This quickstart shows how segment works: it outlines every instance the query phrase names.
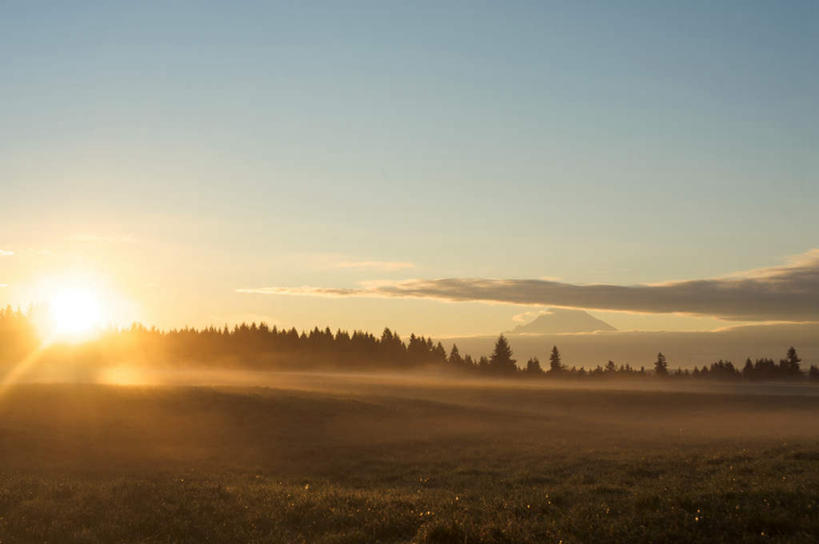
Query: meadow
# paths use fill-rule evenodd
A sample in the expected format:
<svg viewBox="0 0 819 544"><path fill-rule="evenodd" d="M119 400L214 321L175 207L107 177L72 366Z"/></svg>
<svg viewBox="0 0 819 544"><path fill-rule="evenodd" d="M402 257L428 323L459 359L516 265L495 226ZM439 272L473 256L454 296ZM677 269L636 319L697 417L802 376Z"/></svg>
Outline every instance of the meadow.
<svg viewBox="0 0 819 544"><path fill-rule="evenodd" d="M0 396L0 542L102 543L119 542L443 543L646 542L816 542L819 537L819 396L811 385L721 385L693 390L611 383L595 387L398 376L270 373L185 384L181 375L157 385L17 384Z"/></svg>

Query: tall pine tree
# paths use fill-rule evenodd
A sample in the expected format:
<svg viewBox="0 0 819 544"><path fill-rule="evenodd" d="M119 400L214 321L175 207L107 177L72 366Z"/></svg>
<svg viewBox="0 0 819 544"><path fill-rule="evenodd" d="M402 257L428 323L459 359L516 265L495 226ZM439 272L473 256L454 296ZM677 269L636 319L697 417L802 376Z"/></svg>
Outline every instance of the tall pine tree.
<svg viewBox="0 0 819 544"><path fill-rule="evenodd" d="M510 374L517 371L516 361L512 357L512 350L506 338L501 334L496 342L494 350L490 358L489 363L490 369L494 372L501 374Z"/></svg>

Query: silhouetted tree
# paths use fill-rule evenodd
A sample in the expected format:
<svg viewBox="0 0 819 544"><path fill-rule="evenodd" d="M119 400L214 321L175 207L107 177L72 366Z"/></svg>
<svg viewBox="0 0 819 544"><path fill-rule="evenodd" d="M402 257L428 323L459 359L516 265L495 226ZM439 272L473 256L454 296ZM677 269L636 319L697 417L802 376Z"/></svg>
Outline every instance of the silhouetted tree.
<svg viewBox="0 0 819 544"><path fill-rule="evenodd" d="M788 350L785 359L780 360L780 367L782 378L796 378L801 377L800 364L801 360L798 356L795 348L792 345Z"/></svg>
<svg viewBox="0 0 819 544"><path fill-rule="evenodd" d="M778 371L776 363L771 358L762 358L755 361L754 368L753 379L758 380L775 380L778 376Z"/></svg>
<svg viewBox="0 0 819 544"><path fill-rule="evenodd" d="M660 376L668 376L668 366L666 358L661 351L657 354L657 359L654 366L655 375Z"/></svg>
<svg viewBox="0 0 819 544"><path fill-rule="evenodd" d="M452 368L462 368L464 361L459 352L457 345L453 344L449 355L448 362Z"/></svg>
<svg viewBox="0 0 819 544"><path fill-rule="evenodd" d="M494 372L501 374L510 374L517 371L516 361L512 357L512 350L505 336L501 334L496 342L494 349L489 361L490 369Z"/></svg>
<svg viewBox="0 0 819 544"><path fill-rule="evenodd" d="M477 368L477 364L476 364L471 356L472 355L467 354L463 359L463 363L465 370L474 370Z"/></svg>
<svg viewBox="0 0 819 544"><path fill-rule="evenodd" d="M445 349L442 343L439 341L431 351L431 354L433 358L432 362L440 364L447 362L447 357Z"/></svg>
<svg viewBox="0 0 819 544"><path fill-rule="evenodd" d="M708 373L711 377L719 379L732 379L739 378L741 375L736 369L731 361L726 361L720 360L712 364L709 373Z"/></svg>
<svg viewBox="0 0 819 544"><path fill-rule="evenodd" d="M540 363L537 357L534 357L527 360L526 373L531 376L543 376L544 372L541 367Z"/></svg>
<svg viewBox="0 0 819 544"><path fill-rule="evenodd" d="M754 372L754 367L753 363L749 357L748 357L742 370L742 377L745 379L752 379Z"/></svg>
<svg viewBox="0 0 819 544"><path fill-rule="evenodd" d="M552 375L557 375L562 374L565 368L562 362L560 353L556 345L554 345L550 354L550 368L549 373Z"/></svg>

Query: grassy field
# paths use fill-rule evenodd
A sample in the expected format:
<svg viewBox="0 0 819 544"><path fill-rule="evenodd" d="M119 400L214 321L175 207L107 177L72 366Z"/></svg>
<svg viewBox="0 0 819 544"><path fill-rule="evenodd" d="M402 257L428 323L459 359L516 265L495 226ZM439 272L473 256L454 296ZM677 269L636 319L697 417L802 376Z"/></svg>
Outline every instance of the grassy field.
<svg viewBox="0 0 819 544"><path fill-rule="evenodd" d="M100 543L121 542L303 542L308 543L381 542L482 543L497 542L816 542L819 537L819 399L814 388L716 387L706 391L561 388L510 383L429 381L419 378L312 375L267 375L264 387L59 385L17 385L0 397L0 542Z"/></svg>

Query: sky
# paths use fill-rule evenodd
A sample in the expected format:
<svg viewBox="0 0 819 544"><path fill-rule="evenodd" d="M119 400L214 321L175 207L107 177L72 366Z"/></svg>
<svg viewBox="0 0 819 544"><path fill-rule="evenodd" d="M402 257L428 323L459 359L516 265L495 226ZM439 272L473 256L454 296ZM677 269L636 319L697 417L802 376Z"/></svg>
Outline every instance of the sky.
<svg viewBox="0 0 819 544"><path fill-rule="evenodd" d="M819 320L816 312L819 224L819 6L816 2L411 2L0 2L0 304L28 305L62 284L88 284L103 294L112 321L173 327L253 320L284 326L383 329L443 336L492 334L555 304L586 308L621 330L709 330L746 322ZM622 298L566 297L591 285L627 289ZM501 296L487 280L539 290ZM706 304L713 291L734 293L736 303ZM470 295L452 294L443 278L470 285ZM723 282L749 270L769 280ZM783 304L802 300L792 319ZM690 296L702 304L675 303Z"/></svg>

